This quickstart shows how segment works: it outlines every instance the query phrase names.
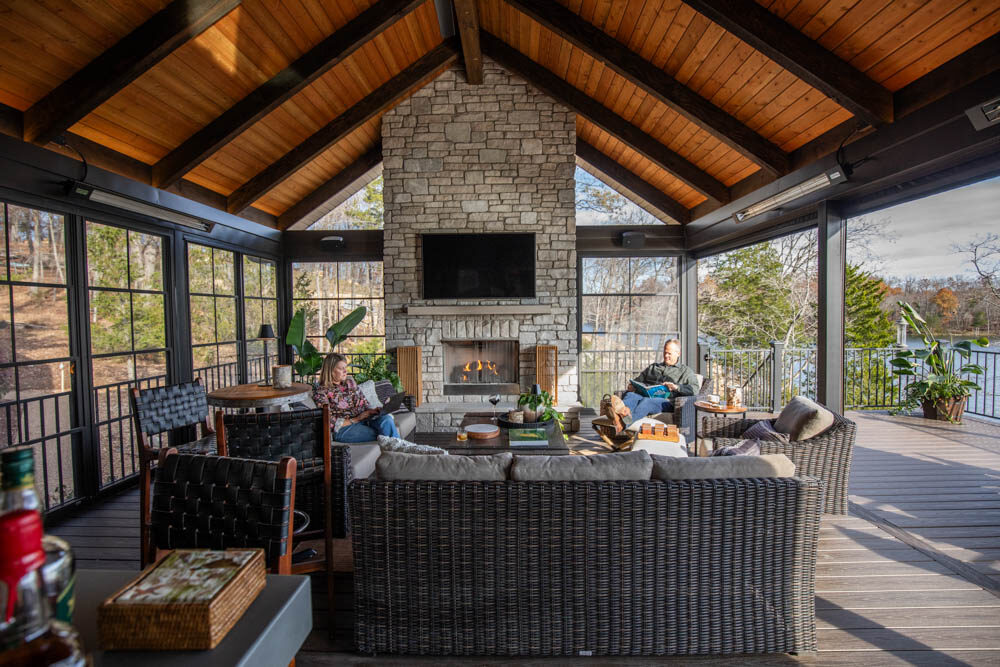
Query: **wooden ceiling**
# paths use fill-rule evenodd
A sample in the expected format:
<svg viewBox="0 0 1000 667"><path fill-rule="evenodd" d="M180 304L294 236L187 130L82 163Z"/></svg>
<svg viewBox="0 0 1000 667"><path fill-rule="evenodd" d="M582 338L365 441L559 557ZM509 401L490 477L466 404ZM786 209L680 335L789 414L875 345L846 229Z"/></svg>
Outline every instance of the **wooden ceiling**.
<svg viewBox="0 0 1000 667"><path fill-rule="evenodd" d="M434 0L0 0L0 99L7 132L49 148L60 135L82 151L96 146L148 170L148 182L157 187L209 192L231 213L253 214L285 229L333 196L346 175L379 157L382 114L463 56L470 83L481 79L481 55L492 57L576 111L580 155L600 170L617 172L619 181L681 223L799 166L805 149L814 160L858 127L891 124L903 110L897 100L922 78L973 48L999 48L1000 0L571 0L458 0L436 6L454 6L459 37L443 38ZM909 96L906 112L920 105Z"/></svg>

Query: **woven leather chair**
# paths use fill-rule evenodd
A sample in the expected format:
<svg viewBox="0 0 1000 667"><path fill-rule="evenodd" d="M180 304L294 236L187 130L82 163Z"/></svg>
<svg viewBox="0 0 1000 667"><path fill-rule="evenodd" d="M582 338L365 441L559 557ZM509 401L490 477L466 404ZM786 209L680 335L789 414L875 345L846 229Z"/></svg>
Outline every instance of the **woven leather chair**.
<svg viewBox="0 0 1000 667"><path fill-rule="evenodd" d="M667 424L674 424L684 436L689 448L694 447L696 440L696 410L694 402L711 387L711 378L707 376L703 378L701 386L695 396L678 396L671 399L674 407L673 412L665 412L650 416ZM614 428L609 419L601 415L592 420L592 426L602 439L614 449L626 448L631 445L632 436L624 432L615 436ZM619 391L615 394L620 398L624 397L626 391Z"/></svg>
<svg viewBox="0 0 1000 667"><path fill-rule="evenodd" d="M834 423L826 430L813 438L787 443L761 441L761 454L781 453L789 457L796 466L796 474L816 477L826 484L825 494L824 512L831 514L848 514L848 483L853 450L856 436L856 427L855 423L834 412ZM703 417L700 437L715 439L713 448L735 445L740 441L743 433L761 419L728 419L722 416L712 415ZM768 419L773 426L775 419Z"/></svg>
<svg viewBox="0 0 1000 667"><path fill-rule="evenodd" d="M158 434L173 433L175 442L168 443L181 453L208 454L215 452L215 433L209 418L209 413L205 388L199 378L191 382L161 387L142 389L132 388L128 394L137 437L140 469L140 559L142 568L152 561L153 556L149 530L150 522L150 488L152 468L160 453L150 439ZM196 430L199 425L201 430L200 439Z"/></svg>
<svg viewBox="0 0 1000 667"><path fill-rule="evenodd" d="M291 456L272 462L178 453L173 448L161 450L155 476L151 525L155 549L198 548L220 549L263 547L268 566L278 574L291 574L291 515L294 508L296 462Z"/></svg>

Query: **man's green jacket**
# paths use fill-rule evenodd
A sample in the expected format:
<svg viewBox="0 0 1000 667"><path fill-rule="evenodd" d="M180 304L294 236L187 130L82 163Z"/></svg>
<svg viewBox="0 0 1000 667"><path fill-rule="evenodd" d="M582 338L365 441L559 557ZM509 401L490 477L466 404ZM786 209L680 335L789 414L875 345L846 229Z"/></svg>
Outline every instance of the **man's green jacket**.
<svg viewBox="0 0 1000 667"><path fill-rule="evenodd" d="M697 384L697 379L693 370L685 365L681 364L671 366L660 362L651 364L638 375L634 380L648 385L663 384L670 382L679 386L671 395L688 396L695 395L700 388Z"/></svg>

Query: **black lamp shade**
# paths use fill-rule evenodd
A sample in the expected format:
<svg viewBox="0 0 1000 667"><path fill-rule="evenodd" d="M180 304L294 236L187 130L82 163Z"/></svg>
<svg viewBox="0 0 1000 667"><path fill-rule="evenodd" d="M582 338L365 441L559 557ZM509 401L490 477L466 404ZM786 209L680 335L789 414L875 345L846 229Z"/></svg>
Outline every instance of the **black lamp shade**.
<svg viewBox="0 0 1000 667"><path fill-rule="evenodd" d="M274 339L275 335L272 326L269 324L262 324L260 327L257 338L262 339Z"/></svg>

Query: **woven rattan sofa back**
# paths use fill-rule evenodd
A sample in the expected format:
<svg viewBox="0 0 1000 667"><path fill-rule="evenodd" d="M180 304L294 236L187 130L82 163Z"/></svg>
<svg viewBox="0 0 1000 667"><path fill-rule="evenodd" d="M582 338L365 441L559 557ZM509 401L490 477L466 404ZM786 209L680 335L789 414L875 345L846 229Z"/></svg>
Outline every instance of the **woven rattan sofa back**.
<svg viewBox="0 0 1000 667"><path fill-rule="evenodd" d="M822 500L822 486L814 478L686 480L682 481L536 482L407 482L353 481L349 489L355 572L355 641L361 652L444 655L657 655L816 651L814 599L816 552Z"/></svg>

